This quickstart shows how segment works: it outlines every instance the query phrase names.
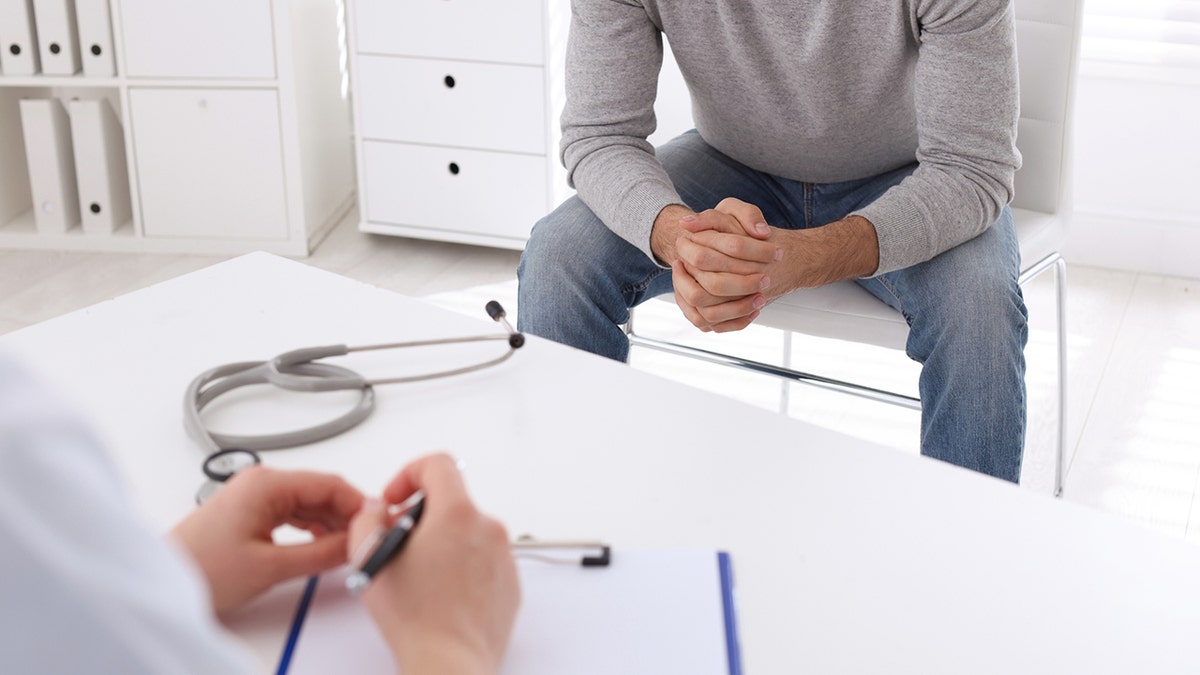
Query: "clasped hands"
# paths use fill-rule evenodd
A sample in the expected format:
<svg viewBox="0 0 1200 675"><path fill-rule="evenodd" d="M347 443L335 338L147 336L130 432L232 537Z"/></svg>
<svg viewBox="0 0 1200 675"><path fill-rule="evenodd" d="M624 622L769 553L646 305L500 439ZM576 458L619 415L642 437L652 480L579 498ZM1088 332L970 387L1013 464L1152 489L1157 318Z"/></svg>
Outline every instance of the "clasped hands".
<svg viewBox="0 0 1200 675"><path fill-rule="evenodd" d="M651 236L651 249L661 263L671 266L675 301L689 321L704 332L727 332L741 330L757 319L763 307L770 301L793 290L871 274L879 264L878 240L872 223L856 215L820 227L796 230L769 227L759 207L734 198L726 198L713 208L696 214L682 205L667 205L656 219Z"/></svg>

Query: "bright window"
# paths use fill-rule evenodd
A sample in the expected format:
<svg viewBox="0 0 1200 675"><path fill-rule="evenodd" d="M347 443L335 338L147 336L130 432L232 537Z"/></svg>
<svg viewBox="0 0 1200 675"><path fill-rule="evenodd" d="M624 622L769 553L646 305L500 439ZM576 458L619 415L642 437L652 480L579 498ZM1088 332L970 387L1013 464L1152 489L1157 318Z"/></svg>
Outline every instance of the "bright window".
<svg viewBox="0 0 1200 675"><path fill-rule="evenodd" d="M1084 61L1162 66L1170 68L1200 69L1200 0L1085 0L1081 52Z"/></svg>

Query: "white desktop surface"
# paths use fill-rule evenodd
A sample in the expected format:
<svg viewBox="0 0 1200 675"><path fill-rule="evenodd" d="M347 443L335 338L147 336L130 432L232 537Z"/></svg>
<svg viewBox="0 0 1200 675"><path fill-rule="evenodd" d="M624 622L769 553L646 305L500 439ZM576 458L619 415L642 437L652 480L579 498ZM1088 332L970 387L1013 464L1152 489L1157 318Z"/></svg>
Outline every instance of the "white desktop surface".
<svg viewBox="0 0 1200 675"><path fill-rule="evenodd" d="M506 522L512 534L531 533L542 538L599 538L621 547L712 547L732 553L745 671L756 673L1200 673L1200 547L931 460L906 455L668 381L534 337L508 362L477 373L424 383L380 386L375 413L352 432L318 444L264 455L268 466L336 471L366 491L378 491L402 464L433 449L447 449L465 462L468 486L482 508ZM219 363L263 359L296 347L342 343L354 345L497 331L482 310L475 320L282 258L254 253L0 337L0 348L24 362L91 420L116 458L137 504L164 530L192 508L203 452L184 434L181 419L182 391L196 374ZM249 432L265 419L283 429L341 409L349 394L334 394L316 404L291 394L283 407L275 395L230 394L240 406L214 403L210 423ZM299 586L279 589L231 623L269 670L276 663ZM372 377L430 357L392 350L338 360Z"/></svg>

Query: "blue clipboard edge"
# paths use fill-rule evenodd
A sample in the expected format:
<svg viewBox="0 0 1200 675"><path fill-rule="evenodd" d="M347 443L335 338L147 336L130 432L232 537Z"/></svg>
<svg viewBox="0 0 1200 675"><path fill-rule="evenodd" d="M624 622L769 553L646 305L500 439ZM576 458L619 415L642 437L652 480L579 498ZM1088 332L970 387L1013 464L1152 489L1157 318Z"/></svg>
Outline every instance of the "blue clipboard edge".
<svg viewBox="0 0 1200 675"><path fill-rule="evenodd" d="M740 645L738 637L734 591L734 581L731 556L726 551L718 551L717 556L721 586L728 665L730 675L742 675L741 654Z"/></svg>
<svg viewBox="0 0 1200 675"><path fill-rule="evenodd" d="M308 609L314 597L319 578L314 574L307 582L296 611L293 620L277 671L277 675L285 675L288 670L304 621L308 613Z"/></svg>

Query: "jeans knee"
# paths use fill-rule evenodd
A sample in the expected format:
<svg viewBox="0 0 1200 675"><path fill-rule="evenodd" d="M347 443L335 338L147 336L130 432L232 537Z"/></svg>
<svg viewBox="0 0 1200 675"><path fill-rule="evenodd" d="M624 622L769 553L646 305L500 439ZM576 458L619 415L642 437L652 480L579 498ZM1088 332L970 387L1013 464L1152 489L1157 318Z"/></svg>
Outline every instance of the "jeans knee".
<svg viewBox="0 0 1200 675"><path fill-rule="evenodd" d="M988 369L989 364L1007 368L1010 363L1023 363L1023 351L1028 339L1028 315L1020 288L1015 280L974 278L955 285L952 290L913 317L909 343L909 355L923 363L939 352L953 361L974 363L976 368Z"/></svg>

